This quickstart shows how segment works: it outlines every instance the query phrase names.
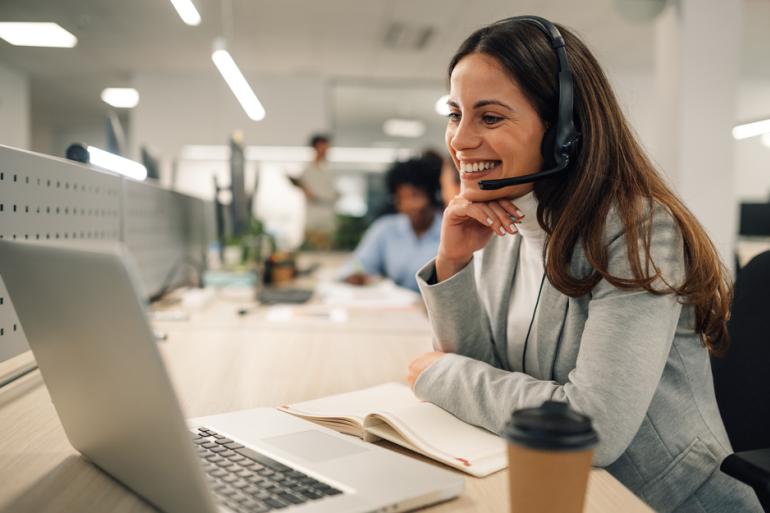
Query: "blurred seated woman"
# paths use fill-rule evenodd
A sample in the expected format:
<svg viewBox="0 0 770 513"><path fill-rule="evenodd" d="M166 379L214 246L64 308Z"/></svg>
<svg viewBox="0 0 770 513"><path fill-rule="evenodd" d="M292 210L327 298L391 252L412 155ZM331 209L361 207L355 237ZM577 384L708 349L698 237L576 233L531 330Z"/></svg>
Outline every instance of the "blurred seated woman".
<svg viewBox="0 0 770 513"><path fill-rule="evenodd" d="M364 285L371 281L372 276L382 276L390 279L400 286L418 291L415 275L416 271L437 255L441 225L441 200L439 192L439 178L441 171L441 162L433 158L422 158L395 163L387 173L386 184L397 213L382 216L369 227L355 251L353 257L343 268L339 274L349 284Z"/></svg>
<svg viewBox="0 0 770 513"><path fill-rule="evenodd" d="M442 160L442 168L440 178L442 201L446 208L455 196L459 195L461 190L461 185L460 175L450 157Z"/></svg>

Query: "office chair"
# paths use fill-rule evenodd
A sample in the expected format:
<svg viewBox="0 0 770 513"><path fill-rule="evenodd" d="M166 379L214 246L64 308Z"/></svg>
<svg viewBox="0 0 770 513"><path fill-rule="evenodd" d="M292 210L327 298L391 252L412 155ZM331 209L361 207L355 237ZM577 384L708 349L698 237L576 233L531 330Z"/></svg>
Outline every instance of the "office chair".
<svg viewBox="0 0 770 513"><path fill-rule="evenodd" d="M726 357L711 359L717 401L729 438L735 452L722 462L721 471L753 487L766 513L770 513L770 380L768 374L770 366L770 250L755 257L738 272L728 328L732 342Z"/></svg>

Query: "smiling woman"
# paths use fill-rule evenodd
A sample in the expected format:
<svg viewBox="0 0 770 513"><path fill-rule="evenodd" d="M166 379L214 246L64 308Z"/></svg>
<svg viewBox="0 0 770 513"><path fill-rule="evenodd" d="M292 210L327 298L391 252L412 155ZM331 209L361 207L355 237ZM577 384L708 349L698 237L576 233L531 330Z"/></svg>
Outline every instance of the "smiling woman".
<svg viewBox="0 0 770 513"><path fill-rule="evenodd" d="M464 195L467 199L495 199L499 197L519 196L533 189L531 184L521 185L513 189L502 189L493 193L482 191L478 184L481 179L504 178L525 174L541 167L543 160L540 150L540 143L545 131L545 125L520 89L508 76L495 58L481 53L474 53L461 60L454 69L450 81L452 93L449 103L451 109L446 134L446 143L461 175Z"/></svg>
<svg viewBox="0 0 770 513"><path fill-rule="evenodd" d="M417 358L409 368L409 379L418 395L469 422L499 433L515 409L540 405L544 400L558 400L591 417L601 440L593 458L661 513L762 511L752 491L718 471L720 462L731 450L714 397L708 354L724 353L727 339L725 327L731 294L727 275L705 230L665 183L636 141L595 58L574 34L541 18L521 17L500 21L472 33L450 63L450 93L446 145L461 176L461 192L445 209L437 257L419 271L417 279L434 329L436 351ZM557 175L547 175L545 179L487 190L478 182L526 176L541 170L561 138L565 112L583 143L570 139L570 165ZM568 86L562 70L572 68ZM574 110L564 95L574 93Z"/></svg>

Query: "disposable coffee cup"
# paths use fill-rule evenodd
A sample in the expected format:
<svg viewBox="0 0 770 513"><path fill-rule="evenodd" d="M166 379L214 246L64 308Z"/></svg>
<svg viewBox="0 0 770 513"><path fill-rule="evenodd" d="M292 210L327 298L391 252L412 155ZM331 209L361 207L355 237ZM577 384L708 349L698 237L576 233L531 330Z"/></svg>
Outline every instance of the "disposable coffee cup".
<svg viewBox="0 0 770 513"><path fill-rule="evenodd" d="M516 410L507 425L503 436L508 440L510 513L582 513L594 447L598 441L598 436L592 427L590 418L574 411L564 402L546 401L540 407Z"/></svg>

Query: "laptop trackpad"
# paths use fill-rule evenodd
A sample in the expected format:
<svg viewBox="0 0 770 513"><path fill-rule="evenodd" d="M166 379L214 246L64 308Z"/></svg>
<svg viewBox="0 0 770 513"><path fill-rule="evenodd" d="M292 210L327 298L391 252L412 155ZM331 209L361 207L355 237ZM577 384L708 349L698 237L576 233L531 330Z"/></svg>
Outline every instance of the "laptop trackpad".
<svg viewBox="0 0 770 513"><path fill-rule="evenodd" d="M296 433L261 439L266 443L304 459L315 462L320 462L343 457L366 451L366 448L345 441L333 436L317 430L309 430Z"/></svg>

